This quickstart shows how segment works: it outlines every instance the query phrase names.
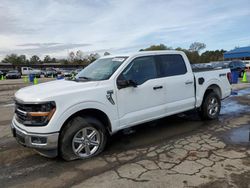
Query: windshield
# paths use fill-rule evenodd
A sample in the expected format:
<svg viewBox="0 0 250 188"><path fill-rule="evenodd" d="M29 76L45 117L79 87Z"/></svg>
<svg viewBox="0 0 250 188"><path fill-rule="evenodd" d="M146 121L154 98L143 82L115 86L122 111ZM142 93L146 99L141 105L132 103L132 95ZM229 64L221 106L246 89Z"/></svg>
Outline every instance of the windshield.
<svg viewBox="0 0 250 188"><path fill-rule="evenodd" d="M77 74L75 78L77 80L83 79L88 80L105 80L109 79L118 68L127 58L128 57L115 57L111 58L104 58L98 59L89 65Z"/></svg>
<svg viewBox="0 0 250 188"><path fill-rule="evenodd" d="M9 71L9 73L18 73L18 71L12 70L14 71Z"/></svg>

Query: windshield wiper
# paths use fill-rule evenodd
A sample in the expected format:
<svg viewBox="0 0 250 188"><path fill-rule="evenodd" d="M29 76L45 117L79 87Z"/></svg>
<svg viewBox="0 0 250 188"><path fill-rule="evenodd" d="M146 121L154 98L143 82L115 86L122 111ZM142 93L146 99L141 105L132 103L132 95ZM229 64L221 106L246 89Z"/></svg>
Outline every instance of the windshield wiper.
<svg viewBox="0 0 250 188"><path fill-rule="evenodd" d="M80 79L91 80L91 78L83 76L77 78Z"/></svg>

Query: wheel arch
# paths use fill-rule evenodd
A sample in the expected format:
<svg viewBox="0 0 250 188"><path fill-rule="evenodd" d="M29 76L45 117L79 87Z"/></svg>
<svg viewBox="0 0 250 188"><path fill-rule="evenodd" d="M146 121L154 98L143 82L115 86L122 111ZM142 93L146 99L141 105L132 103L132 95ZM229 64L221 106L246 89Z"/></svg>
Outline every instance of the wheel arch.
<svg viewBox="0 0 250 188"><path fill-rule="evenodd" d="M90 116L96 118L103 123L104 126L108 133L111 134L112 130L111 122L107 114L105 113L101 110L94 108L86 108L88 109L83 109L76 112L69 116L64 122L59 132L61 136L62 131L68 123L71 120L75 117L80 116Z"/></svg>
<svg viewBox="0 0 250 188"><path fill-rule="evenodd" d="M220 86L216 84L211 84L213 85L208 86L204 94L203 98L203 100L205 96L211 92L212 92L216 93L219 97L221 100L222 96L222 92Z"/></svg>
<svg viewBox="0 0 250 188"><path fill-rule="evenodd" d="M221 99L222 98L222 94L221 87L219 85L215 84L212 84L208 86L204 93L201 104L205 101L204 100L208 94L212 92L216 93L219 97Z"/></svg>

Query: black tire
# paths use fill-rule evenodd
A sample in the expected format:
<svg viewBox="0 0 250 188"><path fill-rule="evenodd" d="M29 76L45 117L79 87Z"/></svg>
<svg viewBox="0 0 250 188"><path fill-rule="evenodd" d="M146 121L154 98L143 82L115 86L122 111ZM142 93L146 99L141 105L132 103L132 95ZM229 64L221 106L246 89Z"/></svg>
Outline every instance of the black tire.
<svg viewBox="0 0 250 188"><path fill-rule="evenodd" d="M83 159L90 158L97 155L104 150L105 147L107 142L107 132L103 124L97 119L89 116L85 116L81 117L82 116L77 116L68 122L68 123L63 129L60 136L59 141L59 153L62 158L67 161L69 161L77 159ZM77 134L81 134L78 132L83 129L85 130L87 128L91 128L95 129L98 133L99 143L100 143L96 150L95 149L94 153L88 156L78 156L74 150L75 145L73 145L73 137L74 139ZM85 150L86 146L84 149L87 154L86 148ZM88 148L92 147L88 145Z"/></svg>
<svg viewBox="0 0 250 188"><path fill-rule="evenodd" d="M212 120L217 119L220 113L221 105L221 101L219 97L216 93L212 92L209 93L205 95L201 106L199 112L199 116L200 114L201 119L206 120ZM216 104L215 103L212 108L212 100L215 100ZM216 105L217 103L217 107L216 109Z"/></svg>

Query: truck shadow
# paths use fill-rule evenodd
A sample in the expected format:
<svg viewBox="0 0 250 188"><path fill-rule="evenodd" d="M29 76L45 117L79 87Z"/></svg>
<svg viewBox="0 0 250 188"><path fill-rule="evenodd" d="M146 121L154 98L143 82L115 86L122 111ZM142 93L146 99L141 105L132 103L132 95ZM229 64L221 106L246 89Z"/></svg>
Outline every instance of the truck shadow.
<svg viewBox="0 0 250 188"><path fill-rule="evenodd" d="M155 121L135 126L131 128L120 131L115 134L111 137L105 153L107 152L112 153L118 151L122 151L132 149L139 147L148 146L163 142L168 140L174 137L177 138L182 135L196 130L202 126L208 125L206 123L202 122L195 112L189 112L184 114L180 114L168 117Z"/></svg>

